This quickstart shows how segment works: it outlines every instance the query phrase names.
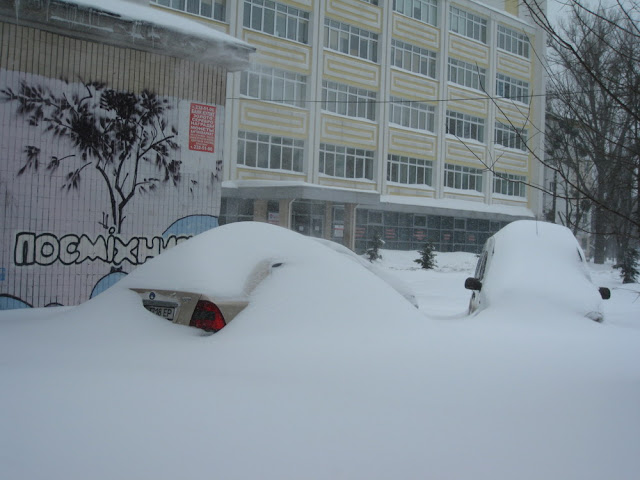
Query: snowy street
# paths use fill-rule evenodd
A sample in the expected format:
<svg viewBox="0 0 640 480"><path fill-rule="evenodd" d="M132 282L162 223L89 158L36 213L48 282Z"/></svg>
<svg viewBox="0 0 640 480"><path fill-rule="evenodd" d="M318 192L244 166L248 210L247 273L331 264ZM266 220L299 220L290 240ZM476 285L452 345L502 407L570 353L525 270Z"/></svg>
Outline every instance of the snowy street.
<svg viewBox="0 0 640 480"><path fill-rule="evenodd" d="M584 318L484 311L471 318L465 315L469 294L463 287L464 279L473 272L476 255L460 253L438 254L436 271L421 271L414 262L417 252L382 251L381 267L415 289L419 310L365 269L341 255L292 232L262 224L243 223L217 229L170 250L106 292L75 309L6 311L0 314L0 425L0 477L26 480L142 478L405 479L635 479L640 468L640 307L637 284L622 286L611 266L594 268L594 281L612 288L613 296L605 306L606 320L602 325ZM127 286L164 277L184 289L209 277L224 291L231 291L254 260L266 255L283 263L253 292L249 306L218 334L204 337L198 329L173 324L145 311ZM260 245L245 239L264 238Z"/></svg>

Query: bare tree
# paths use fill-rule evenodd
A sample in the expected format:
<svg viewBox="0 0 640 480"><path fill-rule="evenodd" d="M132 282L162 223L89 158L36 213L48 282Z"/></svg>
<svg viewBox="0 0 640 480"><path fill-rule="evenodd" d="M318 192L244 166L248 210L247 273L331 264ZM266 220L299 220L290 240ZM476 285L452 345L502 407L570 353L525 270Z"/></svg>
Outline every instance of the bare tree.
<svg viewBox="0 0 640 480"><path fill-rule="evenodd" d="M640 106L638 102L640 94L640 32L638 28L639 8L636 2L619 3L615 9L593 8L572 0L566 3L571 13L567 21L557 28L550 22L536 0L523 0L534 21L547 32L550 51L550 63L548 93L548 115L555 126L547 130L547 159L540 159L566 184L564 198L571 207L573 218L565 219L577 228L585 211L592 211L593 223L579 228L590 230L595 236L594 260L598 263L604 262L606 240L613 237L617 244L617 255L621 258L631 242L637 241L640 229L639 196L639 144Z"/></svg>
<svg viewBox="0 0 640 480"><path fill-rule="evenodd" d="M575 236L581 231L590 230L589 218L593 203L580 191L593 191L596 178L593 165L585 156L574 125L566 119L549 114L552 108L548 105L547 124L546 149L548 153L545 158L545 162L553 170L553 182L549 188L552 199L552 208L546 213L548 221L561 223L571 229ZM571 184L577 184L577 188ZM565 180L570 178L571 182Z"/></svg>

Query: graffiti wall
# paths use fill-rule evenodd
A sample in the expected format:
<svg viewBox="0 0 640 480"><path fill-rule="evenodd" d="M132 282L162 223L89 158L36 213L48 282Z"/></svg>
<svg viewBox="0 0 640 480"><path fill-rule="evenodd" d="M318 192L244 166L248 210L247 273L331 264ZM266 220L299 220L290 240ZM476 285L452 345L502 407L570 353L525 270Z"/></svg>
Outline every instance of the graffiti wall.
<svg viewBox="0 0 640 480"><path fill-rule="evenodd" d="M222 161L223 107L161 95L143 89L135 92L116 90L98 78L64 81L37 75L0 69L0 242L0 309L79 303L99 293L137 266L195 234L216 226L219 212Z"/></svg>

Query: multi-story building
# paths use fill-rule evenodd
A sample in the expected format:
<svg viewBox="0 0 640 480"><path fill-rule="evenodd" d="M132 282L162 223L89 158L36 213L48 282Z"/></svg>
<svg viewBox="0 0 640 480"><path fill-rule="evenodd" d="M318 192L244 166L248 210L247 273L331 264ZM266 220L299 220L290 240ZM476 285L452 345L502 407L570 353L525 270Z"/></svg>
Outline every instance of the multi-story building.
<svg viewBox="0 0 640 480"><path fill-rule="evenodd" d="M195 0L154 0L150 3L182 14L206 17L212 25L258 48L249 71L234 74L228 83L226 123L232 130L226 137L221 223L250 219L277 223L305 234L338 240L357 250L364 248L375 232L382 234L388 248L418 248L428 239L441 251L458 250L477 251L491 233L515 218L539 216L542 212L541 194L534 186L543 183L536 156L542 156L544 115L543 78L544 35L516 0L489 0L485 3L466 0L276 0L215 1Z"/></svg>
<svg viewBox="0 0 640 480"><path fill-rule="evenodd" d="M378 233L390 248L415 249L430 240L439 251L461 250L478 251L486 238L508 221L542 213L541 193L530 185L542 184L537 158L543 150L544 105L541 60L545 37L514 0L489 0L490 5L461 0L396 0L392 2L352 0L137 0L106 2L83 0L20 1L0 0L0 152L0 197L5 200L0 219L0 309L76 303L98 294L139 264L195 234L220 223L243 220L269 221L309 235L337 240L359 251Z"/></svg>

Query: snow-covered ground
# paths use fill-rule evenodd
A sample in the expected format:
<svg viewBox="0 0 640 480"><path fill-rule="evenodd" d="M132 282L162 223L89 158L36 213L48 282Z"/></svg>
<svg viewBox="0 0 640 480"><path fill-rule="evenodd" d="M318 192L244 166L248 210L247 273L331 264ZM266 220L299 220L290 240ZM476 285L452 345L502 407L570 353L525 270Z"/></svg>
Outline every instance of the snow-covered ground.
<svg viewBox="0 0 640 480"><path fill-rule="evenodd" d="M413 261L419 257L419 252L382 250L382 259L375 263L393 275L410 285L418 300L421 311L432 317L447 320L466 316L470 296L470 292L464 289L464 282L467 277L474 275L477 259L477 255L463 252L437 253L437 267L432 270L423 270ZM593 283L597 286L609 287L613 298L603 303L606 324L622 327L640 329L640 284L623 284L618 270L613 268L612 264L598 265L590 263L589 267Z"/></svg>
<svg viewBox="0 0 640 480"><path fill-rule="evenodd" d="M250 307L218 334L203 337L194 329L171 324L141 310L137 296L123 289L107 291L79 308L0 314L0 477L14 480L183 478L258 479L551 479L636 480L640 468L640 285L623 286L610 266L593 268L594 283L612 288L613 298L605 305L606 323L550 314L542 319L527 310L465 316L470 293L463 288L464 279L474 272L476 256L462 253L438 254L436 271L423 271L414 262L417 252L384 251L380 267L412 286L418 299L419 311L356 263L294 233L263 224L235 224L174 248L137 278L152 281L164 268L169 279L190 273L179 280L183 285L228 273L222 280L230 292L246 266L263 255L285 262L253 292ZM209 239L219 248L203 251Z"/></svg>

